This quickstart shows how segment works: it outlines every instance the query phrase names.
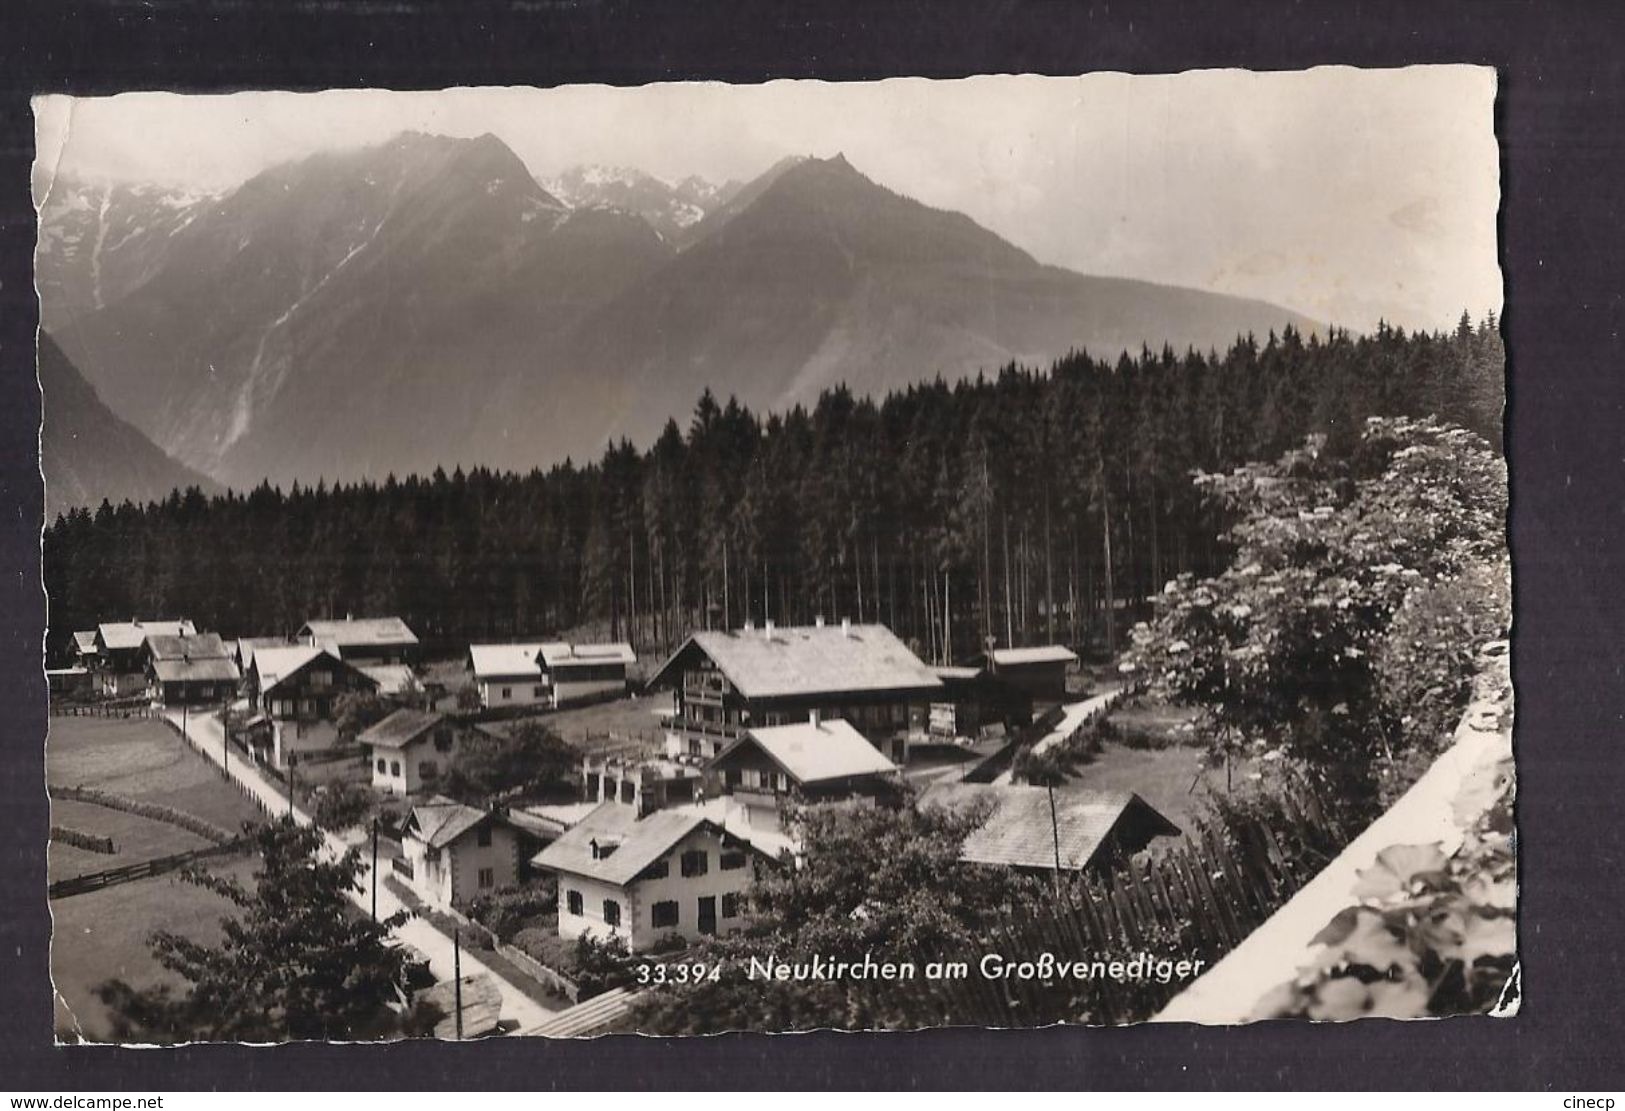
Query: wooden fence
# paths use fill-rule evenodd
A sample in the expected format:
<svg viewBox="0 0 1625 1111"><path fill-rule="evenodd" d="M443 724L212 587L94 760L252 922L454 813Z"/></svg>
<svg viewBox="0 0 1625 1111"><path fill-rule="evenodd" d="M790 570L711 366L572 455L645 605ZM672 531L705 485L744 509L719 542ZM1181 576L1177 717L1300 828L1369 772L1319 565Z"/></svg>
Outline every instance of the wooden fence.
<svg viewBox="0 0 1625 1111"><path fill-rule="evenodd" d="M81 875L51 883L48 888L48 899L64 898L159 875L178 869L197 860L240 852L246 847L244 841L239 838L230 842L119 867Z"/></svg>
<svg viewBox="0 0 1625 1111"><path fill-rule="evenodd" d="M151 704L144 701L139 704L130 704L95 702L78 703L57 701L53 699L50 703L49 712L51 716L72 717L132 718L145 719L157 716Z"/></svg>

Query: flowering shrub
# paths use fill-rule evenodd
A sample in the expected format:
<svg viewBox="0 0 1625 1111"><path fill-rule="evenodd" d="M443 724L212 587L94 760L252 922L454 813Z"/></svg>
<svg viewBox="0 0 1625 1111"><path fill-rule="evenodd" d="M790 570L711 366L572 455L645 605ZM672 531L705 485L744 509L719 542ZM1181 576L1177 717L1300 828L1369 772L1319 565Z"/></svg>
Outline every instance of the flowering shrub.
<svg viewBox="0 0 1625 1111"><path fill-rule="evenodd" d="M1348 798L1376 800L1379 762L1392 763L1394 743L1414 735L1402 726L1409 694L1425 694L1430 718L1461 706L1473 654L1491 625L1505 623L1504 611L1489 607L1469 621L1418 624L1445 602L1443 584L1478 581L1487 566L1504 566L1505 466L1480 438L1432 419L1372 418L1352 452L1333 456L1318 436L1274 462L1250 464L1223 475L1199 475L1197 486L1235 519L1224 540L1235 549L1230 568L1205 581L1186 575L1167 584L1153 622L1136 626L1122 669L1164 697L1202 709L1203 727L1217 755L1228 757L1242 749L1281 754ZM1396 620L1419 589L1434 593L1432 603L1419 599L1401 628L1412 643L1405 653L1387 643ZM1420 692L1385 686L1396 671L1431 676Z"/></svg>

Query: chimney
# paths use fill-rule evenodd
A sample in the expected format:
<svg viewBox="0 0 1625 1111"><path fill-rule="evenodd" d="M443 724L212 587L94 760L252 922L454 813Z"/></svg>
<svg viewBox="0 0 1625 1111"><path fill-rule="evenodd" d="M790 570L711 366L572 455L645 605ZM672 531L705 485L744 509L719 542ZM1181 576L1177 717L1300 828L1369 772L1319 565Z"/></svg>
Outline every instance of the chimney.
<svg viewBox="0 0 1625 1111"><path fill-rule="evenodd" d="M850 638L852 634L851 629L851 622L849 617L842 617L842 633L843 637Z"/></svg>
<svg viewBox="0 0 1625 1111"><path fill-rule="evenodd" d="M815 627L822 628L825 626L825 619L823 613L818 613L815 618Z"/></svg>
<svg viewBox="0 0 1625 1111"><path fill-rule="evenodd" d="M809 722L815 729L820 728L821 722L821 714L819 709L815 707L809 711Z"/></svg>

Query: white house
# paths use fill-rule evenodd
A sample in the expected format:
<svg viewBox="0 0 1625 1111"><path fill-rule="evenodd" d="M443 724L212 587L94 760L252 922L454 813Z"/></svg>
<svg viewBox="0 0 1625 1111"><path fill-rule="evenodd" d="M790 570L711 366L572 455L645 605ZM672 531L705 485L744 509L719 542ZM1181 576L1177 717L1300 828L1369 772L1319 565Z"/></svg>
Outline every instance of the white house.
<svg viewBox="0 0 1625 1111"><path fill-rule="evenodd" d="M636 807L605 801L536 856L531 864L558 876L558 932L564 938L618 936L636 953L673 934L690 940L743 927L746 893L759 868L769 866L791 843L784 835L749 827L745 811L724 799L661 809L639 818Z"/></svg>
<svg viewBox="0 0 1625 1111"><path fill-rule="evenodd" d="M624 694L627 685L628 667L636 661L635 651L627 643L577 644L559 642L471 645L467 666L473 673L482 706L489 708L535 705L557 708Z"/></svg>
<svg viewBox="0 0 1625 1111"><path fill-rule="evenodd" d="M463 905L483 893L518 882L519 835L504 814L479 809L438 797L414 807L402 829L402 856L391 862L395 874L426 902L442 908Z"/></svg>
<svg viewBox="0 0 1625 1111"><path fill-rule="evenodd" d="M404 797L426 789L434 789L445 774L459 747L459 730L453 722L442 714L403 707L362 732L357 739L358 744L367 750L373 788L380 792Z"/></svg>

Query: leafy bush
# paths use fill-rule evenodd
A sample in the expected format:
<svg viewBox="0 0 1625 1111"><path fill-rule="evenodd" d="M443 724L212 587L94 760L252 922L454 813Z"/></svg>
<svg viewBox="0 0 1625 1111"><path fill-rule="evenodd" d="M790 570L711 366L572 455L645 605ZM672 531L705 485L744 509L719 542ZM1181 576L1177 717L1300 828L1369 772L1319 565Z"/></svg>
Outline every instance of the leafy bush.
<svg viewBox="0 0 1625 1111"><path fill-rule="evenodd" d="M334 700L333 716L340 744L352 743L359 734L386 717L394 710L394 706L378 695L370 692L351 691L339 694Z"/></svg>
<svg viewBox="0 0 1625 1111"><path fill-rule="evenodd" d="M467 916L487 928L503 943L511 943L520 931L556 914L557 900L556 878L549 876L537 884L502 888L474 898L465 909Z"/></svg>
<svg viewBox="0 0 1625 1111"><path fill-rule="evenodd" d="M1187 574L1166 586L1154 623L1138 626L1123 668L1164 697L1202 709L1204 730L1218 755L1228 758L1242 750L1279 751L1339 794L1377 807L1382 762L1392 763L1390 716L1393 705L1377 657L1412 593L1469 577L1505 558L1506 466L1477 436L1435 421L1373 418L1353 451L1334 455L1318 436L1274 462L1247 465L1225 475L1203 475L1197 485L1237 521L1225 534L1236 555L1221 575L1200 582ZM1451 688L1470 672L1478 623L1466 621L1434 629L1422 648ZM1417 604L1419 616L1445 603L1443 593L1435 605Z"/></svg>
<svg viewBox="0 0 1625 1111"><path fill-rule="evenodd" d="M529 927L519 930L512 941L515 946L540 963L567 977L579 987L582 1001L629 982L631 975L631 956L624 942L618 936L603 941L584 935L573 940L561 939L553 929Z"/></svg>
<svg viewBox="0 0 1625 1111"><path fill-rule="evenodd" d="M372 799L370 792L360 785L340 780L320 787L315 792L314 818L319 826L336 832L351 828L365 820L371 811Z"/></svg>
<svg viewBox="0 0 1625 1111"><path fill-rule="evenodd" d="M445 779L445 792L462 802L482 806L493 798L527 794L545 794L574 783L580 760L580 754L554 732L537 722L523 722L504 738L475 730L466 735Z"/></svg>

